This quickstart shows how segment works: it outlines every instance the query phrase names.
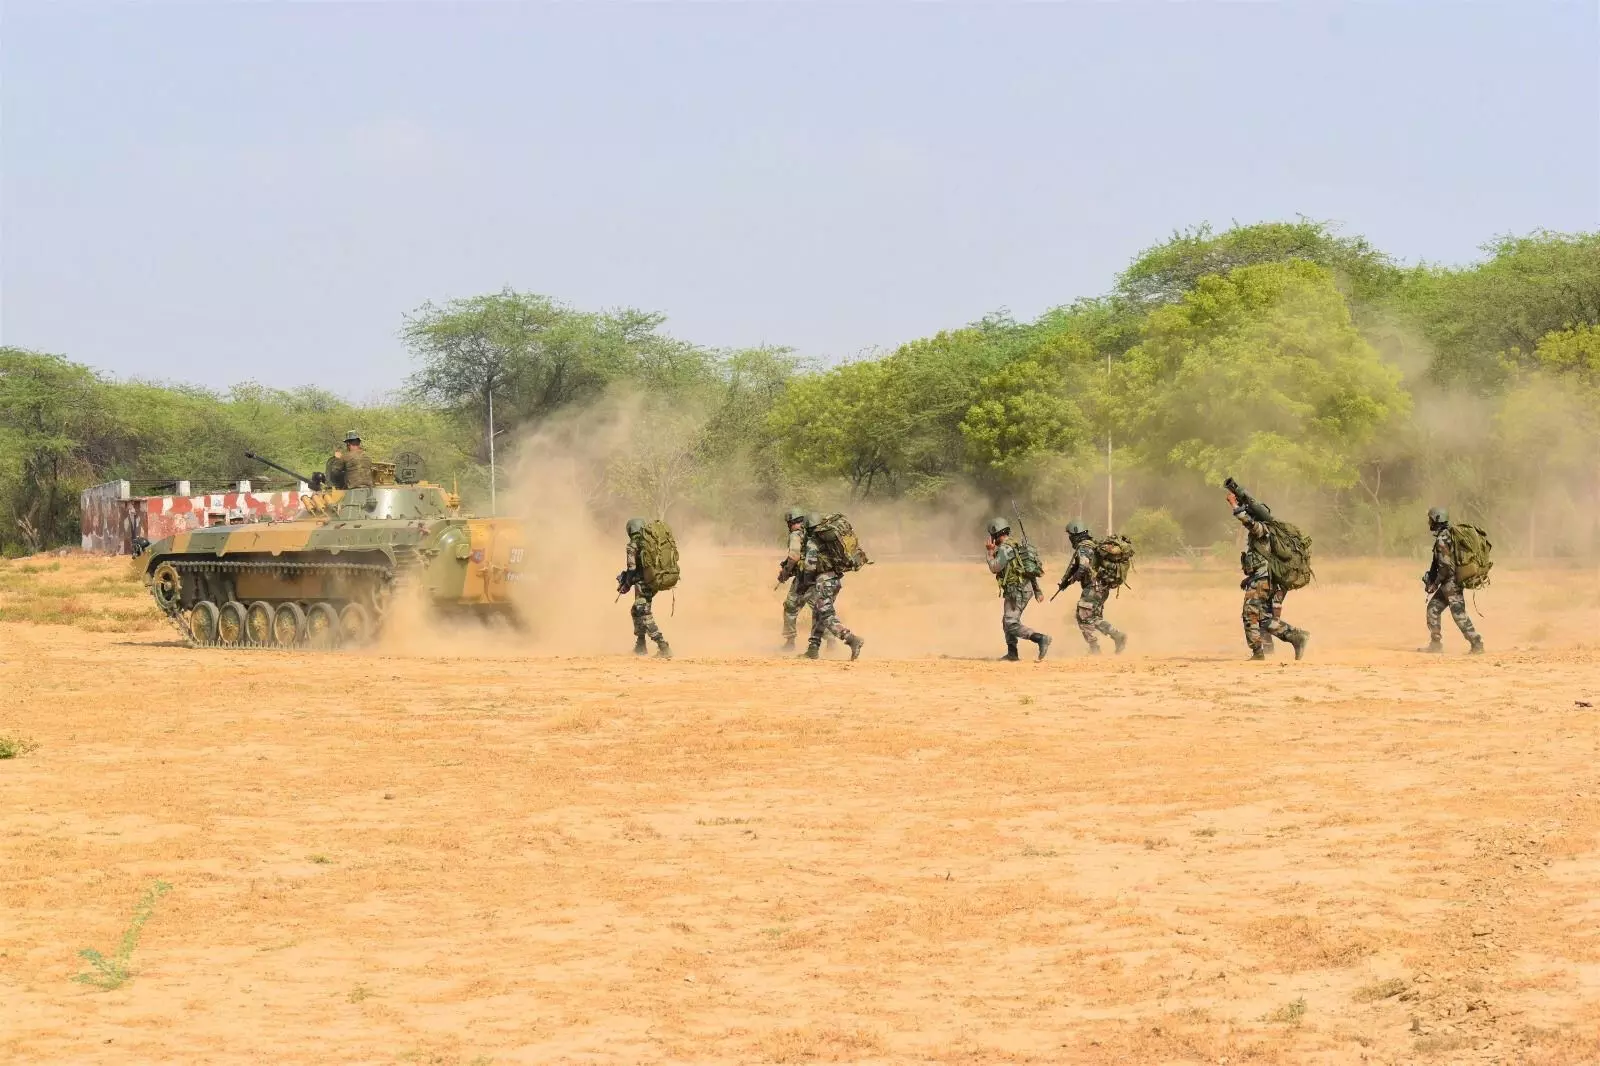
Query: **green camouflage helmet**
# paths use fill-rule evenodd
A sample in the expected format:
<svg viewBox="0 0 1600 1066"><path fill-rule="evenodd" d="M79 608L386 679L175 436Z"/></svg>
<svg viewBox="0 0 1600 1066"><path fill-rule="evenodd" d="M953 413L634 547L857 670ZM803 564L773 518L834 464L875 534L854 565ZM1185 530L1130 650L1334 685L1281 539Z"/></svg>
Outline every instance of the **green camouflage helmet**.
<svg viewBox="0 0 1600 1066"><path fill-rule="evenodd" d="M1443 528L1449 525L1449 517L1448 512L1445 508L1439 507L1429 509L1428 516L1429 525L1431 529L1438 529Z"/></svg>
<svg viewBox="0 0 1600 1066"><path fill-rule="evenodd" d="M356 430L349 430L344 437L344 443L349 444L353 443L358 444L362 443L360 433Z"/></svg>
<svg viewBox="0 0 1600 1066"><path fill-rule="evenodd" d="M791 526L798 522L805 521L805 513L799 508L792 507L785 512L785 523Z"/></svg>
<svg viewBox="0 0 1600 1066"><path fill-rule="evenodd" d="M992 538L1010 532L1010 527L1009 520L1003 517L996 517L989 522L987 526L988 535Z"/></svg>
<svg viewBox="0 0 1600 1066"><path fill-rule="evenodd" d="M637 536L644 528L647 523L643 518L635 517L629 519L626 524L626 532L629 537Z"/></svg>
<svg viewBox="0 0 1600 1066"><path fill-rule="evenodd" d="M1091 535L1088 528L1078 521L1073 521L1066 526L1066 531L1070 539L1074 542Z"/></svg>
<svg viewBox="0 0 1600 1066"><path fill-rule="evenodd" d="M804 516L803 521L807 529L813 529L822 523L823 516L818 513L809 513Z"/></svg>

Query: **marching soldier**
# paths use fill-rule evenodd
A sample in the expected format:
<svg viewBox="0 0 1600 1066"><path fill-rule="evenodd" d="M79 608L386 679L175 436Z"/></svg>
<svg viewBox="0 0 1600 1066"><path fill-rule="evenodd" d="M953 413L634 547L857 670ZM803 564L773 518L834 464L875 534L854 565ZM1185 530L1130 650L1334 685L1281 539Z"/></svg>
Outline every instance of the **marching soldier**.
<svg viewBox="0 0 1600 1066"><path fill-rule="evenodd" d="M1038 659L1042 660L1046 655L1052 639L1049 635L1033 630L1022 623L1023 613L1032 600L1038 597L1037 576L1026 574L1022 552L1017 545L1009 542L1010 528L1009 520L997 518L988 523L986 553L989 570L996 578L1004 602L1002 620L1007 649L1004 661L1018 661L1018 642L1025 639L1038 645Z"/></svg>

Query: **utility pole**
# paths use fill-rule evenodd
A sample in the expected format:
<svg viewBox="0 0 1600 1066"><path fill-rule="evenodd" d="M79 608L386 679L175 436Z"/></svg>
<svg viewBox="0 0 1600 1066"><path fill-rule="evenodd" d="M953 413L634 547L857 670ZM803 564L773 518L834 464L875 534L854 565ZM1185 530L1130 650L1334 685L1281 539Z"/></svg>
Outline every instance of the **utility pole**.
<svg viewBox="0 0 1600 1066"><path fill-rule="evenodd" d="M1106 456L1107 490L1106 499L1106 532L1108 536L1114 533L1114 494L1113 449L1110 421L1108 416L1107 429ZM1110 394L1112 367L1112 356L1109 351L1106 356L1107 368L1107 393L1108 399Z"/></svg>
<svg viewBox="0 0 1600 1066"><path fill-rule="evenodd" d="M489 454L491 473L490 483L491 493L491 514L498 514L495 441L493 390L492 384L488 393L488 434Z"/></svg>

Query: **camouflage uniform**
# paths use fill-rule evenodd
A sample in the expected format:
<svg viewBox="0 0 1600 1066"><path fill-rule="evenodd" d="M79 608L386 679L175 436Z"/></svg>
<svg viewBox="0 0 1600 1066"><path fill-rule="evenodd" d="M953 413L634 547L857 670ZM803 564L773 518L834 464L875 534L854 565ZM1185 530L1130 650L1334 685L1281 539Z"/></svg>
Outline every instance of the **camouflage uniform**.
<svg viewBox="0 0 1600 1066"><path fill-rule="evenodd" d="M812 612L812 622L807 655L814 658L820 654L821 644L825 636L835 638L847 644L852 650L852 658L858 657L862 640L840 622L836 613L836 600L842 588L843 574L834 569L814 537L806 536L804 543L799 581L810 580L810 589L806 602Z"/></svg>
<svg viewBox="0 0 1600 1066"><path fill-rule="evenodd" d="M1273 584L1269 565L1270 533L1266 524L1253 517L1242 503L1232 513L1245 529L1248 537L1247 549L1240 558L1244 576L1241 586L1245 592L1241 617L1246 641L1254 657L1263 657L1271 650L1270 639L1276 637L1292 644L1301 644L1306 636L1305 632L1284 622L1281 616L1283 604L1287 591Z"/></svg>
<svg viewBox="0 0 1600 1066"><path fill-rule="evenodd" d="M626 569L635 580L633 585L634 601L630 611L636 640L636 651L642 653L646 638L653 640L664 655L667 651L668 644L654 618L652 607L655 591L646 583L640 562L643 540L641 536L632 536L628 542L626 552Z"/></svg>
<svg viewBox="0 0 1600 1066"><path fill-rule="evenodd" d="M1008 659L1016 658L1018 641L1026 640L1039 645L1039 657L1043 657L1050 641L1049 637L1025 625L1022 620L1024 612L1035 597L1035 591L1029 580L1013 570L1008 579L1007 571L1017 554L1017 548L1008 540L1000 540L988 561L988 567L997 580L1003 601L1002 626L1006 642Z"/></svg>
<svg viewBox="0 0 1600 1066"><path fill-rule="evenodd" d="M815 578L814 574L808 575L801 565L804 559L806 538L803 528L790 529L785 566L794 573L783 606L783 636L787 644L793 645L797 637L799 613L810 597L811 585Z"/></svg>
<svg viewBox="0 0 1600 1066"><path fill-rule="evenodd" d="M347 448L330 458L325 471L329 483L335 487L343 489L372 488L374 483L371 459L362 448Z"/></svg>
<svg viewBox="0 0 1600 1066"><path fill-rule="evenodd" d="M1447 607L1464 638L1477 650L1482 650L1482 641L1467 611L1463 590L1456 578L1455 556L1449 528L1445 526L1436 531L1431 566L1424 579L1430 593L1426 613L1431 646L1442 645L1441 615Z"/></svg>
<svg viewBox="0 0 1600 1066"><path fill-rule="evenodd" d="M1120 653L1126 642L1126 636L1104 619L1103 612L1108 593L1101 585L1095 567L1094 543L1085 535L1080 542L1074 545L1074 556L1057 587L1064 589L1076 581L1080 584L1081 591L1075 614L1078 626L1091 654L1099 654L1098 634L1103 634L1111 638Z"/></svg>

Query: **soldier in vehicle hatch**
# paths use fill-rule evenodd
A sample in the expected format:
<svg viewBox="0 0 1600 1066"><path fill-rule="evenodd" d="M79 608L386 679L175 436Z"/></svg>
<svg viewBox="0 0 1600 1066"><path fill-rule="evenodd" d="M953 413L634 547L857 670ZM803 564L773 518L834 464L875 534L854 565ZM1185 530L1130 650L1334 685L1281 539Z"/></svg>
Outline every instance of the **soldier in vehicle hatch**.
<svg viewBox="0 0 1600 1066"><path fill-rule="evenodd" d="M352 429L345 436L343 447L335 451L326 468L327 481L335 488L342 489L372 488L374 484L371 459L364 451L359 433Z"/></svg>

